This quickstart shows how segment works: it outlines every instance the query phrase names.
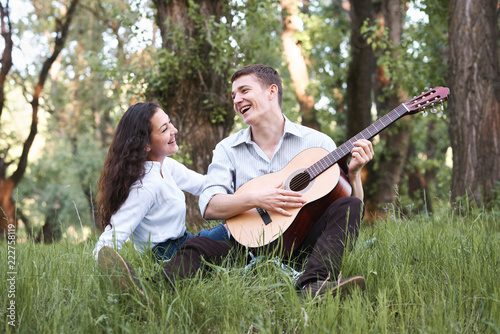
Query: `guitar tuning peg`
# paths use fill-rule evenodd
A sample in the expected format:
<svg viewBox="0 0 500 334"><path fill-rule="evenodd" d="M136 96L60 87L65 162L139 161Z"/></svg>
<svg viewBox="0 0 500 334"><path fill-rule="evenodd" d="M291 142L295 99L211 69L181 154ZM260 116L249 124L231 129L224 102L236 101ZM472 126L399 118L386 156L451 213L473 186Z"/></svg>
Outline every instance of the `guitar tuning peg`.
<svg viewBox="0 0 500 334"><path fill-rule="evenodd" d="M431 113L435 114L439 111L434 107L432 107L431 109Z"/></svg>
<svg viewBox="0 0 500 334"><path fill-rule="evenodd" d="M423 117L425 117L429 114L428 113L425 109L422 114Z"/></svg>

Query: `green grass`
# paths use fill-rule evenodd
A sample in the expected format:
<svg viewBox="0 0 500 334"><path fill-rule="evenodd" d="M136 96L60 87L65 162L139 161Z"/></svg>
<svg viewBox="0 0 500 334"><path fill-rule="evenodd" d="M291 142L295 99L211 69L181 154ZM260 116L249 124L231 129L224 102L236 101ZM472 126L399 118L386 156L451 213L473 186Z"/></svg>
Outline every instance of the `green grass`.
<svg viewBox="0 0 500 334"><path fill-rule="evenodd" d="M363 225L356 247L345 256L342 272L343 277L360 274L366 277L367 287L363 293L358 291L344 299L329 296L319 304L298 301L291 277L281 270L270 260L261 261L250 270L244 271L241 266L224 265L192 279L182 281L174 292L163 283L152 284L143 280L152 296L154 305L145 305L138 297L120 293L96 267L92 252L95 240L76 244L65 241L50 245L42 245L29 242L16 244L16 256L15 327L8 325L8 292L7 269L0 269L4 289L0 295L0 331L28 333L500 333L500 217L498 213L475 211L459 216L449 211L432 217L416 216L411 219L389 218L372 225ZM120 252L137 270L141 278L154 274L157 269L147 257L141 257L128 245ZM7 245L4 241L0 246L1 263L6 267Z"/></svg>

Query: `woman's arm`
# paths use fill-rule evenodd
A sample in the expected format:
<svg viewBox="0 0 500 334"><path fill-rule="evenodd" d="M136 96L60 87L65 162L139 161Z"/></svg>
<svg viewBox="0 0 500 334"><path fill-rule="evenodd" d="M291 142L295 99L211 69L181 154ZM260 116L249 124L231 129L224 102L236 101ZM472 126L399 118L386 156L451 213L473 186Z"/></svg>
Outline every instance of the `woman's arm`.
<svg viewBox="0 0 500 334"><path fill-rule="evenodd" d="M97 261L98 251L105 246L109 246L119 251L122 247L124 243L132 234L137 227L141 222L151 207L153 202L153 196L149 191L141 187L137 187L133 186L126 201L122 205L116 213L111 216L111 224L107 226L97 242L93 253Z"/></svg>

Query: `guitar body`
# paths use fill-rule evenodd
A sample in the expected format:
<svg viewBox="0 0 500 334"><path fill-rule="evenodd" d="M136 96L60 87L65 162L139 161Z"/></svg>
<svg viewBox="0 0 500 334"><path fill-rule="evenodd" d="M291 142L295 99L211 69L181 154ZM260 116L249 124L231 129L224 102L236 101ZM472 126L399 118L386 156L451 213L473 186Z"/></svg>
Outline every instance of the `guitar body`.
<svg viewBox="0 0 500 334"><path fill-rule="evenodd" d="M313 225L321 216L333 201L341 197L350 196L351 188L346 176L336 163L314 179L304 189L300 190L307 202L300 208L287 210L293 215L289 217L275 212L267 212L271 220L268 224L256 208L251 209L227 220L227 225L232 235L238 243L251 248L256 248L270 244L282 237L279 241L283 245L283 249L288 252L292 252L304 239ZM327 150L320 148L310 148L300 153L294 158L281 170L275 173L266 174L249 181L241 186L235 193L243 193L264 188L282 181L285 189L290 189L289 183L292 178L317 161L329 154Z"/></svg>

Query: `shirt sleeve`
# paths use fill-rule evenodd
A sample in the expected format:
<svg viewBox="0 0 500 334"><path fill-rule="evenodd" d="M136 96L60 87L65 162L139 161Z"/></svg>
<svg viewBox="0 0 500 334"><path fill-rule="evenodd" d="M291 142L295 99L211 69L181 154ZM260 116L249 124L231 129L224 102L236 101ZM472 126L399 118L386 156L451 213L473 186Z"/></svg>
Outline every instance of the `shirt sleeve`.
<svg viewBox="0 0 500 334"><path fill-rule="evenodd" d="M323 139L322 143L323 141L322 147L331 152L335 149L336 149L336 145L332 138L324 134L322 134L324 139Z"/></svg>
<svg viewBox="0 0 500 334"><path fill-rule="evenodd" d="M141 186L141 184L132 186L129 196L116 213L111 218L111 225L107 226L101 235L96 245L93 253L96 260L98 259L98 254L101 248L105 246L109 246L119 251L127 239L131 237L134 231L143 220L147 213L154 204L154 198L151 192Z"/></svg>
<svg viewBox="0 0 500 334"><path fill-rule="evenodd" d="M233 194L235 190L234 188L235 170L235 165L228 155L226 150L220 142L216 147L213 153L212 163L209 165L206 182L199 199L199 207L203 218L207 206L212 197L217 194Z"/></svg>
<svg viewBox="0 0 500 334"><path fill-rule="evenodd" d="M163 171L171 174L174 180L177 185L181 190L186 191L194 195L198 196L202 192L204 184L206 179L206 175L201 174L194 171L186 167L186 166L171 158L166 158L162 166Z"/></svg>

